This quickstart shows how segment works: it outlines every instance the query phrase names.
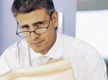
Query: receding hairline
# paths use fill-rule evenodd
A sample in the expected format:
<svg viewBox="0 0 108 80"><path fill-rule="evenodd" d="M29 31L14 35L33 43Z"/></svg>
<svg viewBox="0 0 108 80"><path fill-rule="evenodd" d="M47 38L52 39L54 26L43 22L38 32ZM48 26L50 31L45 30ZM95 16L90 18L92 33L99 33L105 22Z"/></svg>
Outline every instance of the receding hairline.
<svg viewBox="0 0 108 80"><path fill-rule="evenodd" d="M17 14L16 12L15 18L18 14L27 14L32 12L35 11L39 10L44 9L47 14L50 15L46 8L44 7L40 7L42 8L34 9L33 11L27 12L20 12L20 10ZM55 11L55 10L54 9L54 11Z"/></svg>
<svg viewBox="0 0 108 80"><path fill-rule="evenodd" d="M26 2L21 3L20 0L18 2L16 1L17 2L14 1L11 7L11 12L13 13L14 17L17 16L18 13L28 13L38 9L46 8L47 13L50 14L55 11L53 0L48 0L48 3L47 0L46 0L44 4L44 0L42 0L42 4L41 2L40 4L41 0L34 0L34 4L31 0L31 2L26 4ZM40 1L38 5L36 2L36 1ZM35 3L36 3L36 4L35 5ZM50 3L52 4L49 4ZM31 5L30 6L30 4L31 4Z"/></svg>
<svg viewBox="0 0 108 80"><path fill-rule="evenodd" d="M40 6L40 7L29 12L18 11L14 12L12 10L12 13L14 13L14 17L15 17L19 14L25 14L30 13L37 10L45 9L45 12L50 15L51 13L52 12L48 13L50 12L43 6ZM54 9L53 13L55 11Z"/></svg>

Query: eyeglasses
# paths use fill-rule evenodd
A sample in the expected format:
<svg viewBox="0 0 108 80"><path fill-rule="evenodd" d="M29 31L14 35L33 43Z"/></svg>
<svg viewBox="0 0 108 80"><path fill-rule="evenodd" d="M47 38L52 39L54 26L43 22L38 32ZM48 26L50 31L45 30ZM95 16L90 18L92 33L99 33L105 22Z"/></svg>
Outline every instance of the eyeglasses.
<svg viewBox="0 0 108 80"><path fill-rule="evenodd" d="M42 34L46 32L49 27L50 21L49 19L49 23L47 27L44 27L38 28L32 31L28 31L17 32L16 33L19 37L24 38L29 37L31 34L33 32L37 34ZM18 31L18 24L17 26L17 31Z"/></svg>
<svg viewBox="0 0 108 80"><path fill-rule="evenodd" d="M17 26L16 35L17 35L22 38L26 38L30 36L33 31L35 34L44 34L47 30L49 27L50 22L53 11L50 15L50 17L49 22L47 27L41 27L36 29L32 31L26 31L18 32L18 23Z"/></svg>

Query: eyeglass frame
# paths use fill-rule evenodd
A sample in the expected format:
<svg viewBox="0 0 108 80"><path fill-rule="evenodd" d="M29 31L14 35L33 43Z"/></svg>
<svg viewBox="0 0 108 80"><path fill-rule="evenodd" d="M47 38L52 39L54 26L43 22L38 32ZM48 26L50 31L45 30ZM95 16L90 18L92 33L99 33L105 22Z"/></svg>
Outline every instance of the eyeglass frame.
<svg viewBox="0 0 108 80"><path fill-rule="evenodd" d="M51 12L50 16L49 23L47 27L44 27L38 28L32 31L24 31L18 32L18 27L19 29L18 22L17 24L16 35L17 35L22 38L25 38L30 37L31 33L34 32L36 34L39 34L37 33L36 32L35 30L43 28L46 28L46 32L42 33L40 34L42 34L46 33L48 28L49 28L50 21L52 18L52 14L56 11L52 11L54 12ZM22 33L24 32L29 32L30 35L26 37L22 37L19 35L17 34Z"/></svg>

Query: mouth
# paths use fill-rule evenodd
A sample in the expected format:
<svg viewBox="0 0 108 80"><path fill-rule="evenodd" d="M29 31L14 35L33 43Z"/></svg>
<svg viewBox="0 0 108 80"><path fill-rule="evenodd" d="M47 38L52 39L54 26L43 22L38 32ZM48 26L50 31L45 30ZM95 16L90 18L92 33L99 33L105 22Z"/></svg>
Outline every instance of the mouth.
<svg viewBox="0 0 108 80"><path fill-rule="evenodd" d="M36 47L41 45L44 40L40 41L39 41L31 43L33 45Z"/></svg>

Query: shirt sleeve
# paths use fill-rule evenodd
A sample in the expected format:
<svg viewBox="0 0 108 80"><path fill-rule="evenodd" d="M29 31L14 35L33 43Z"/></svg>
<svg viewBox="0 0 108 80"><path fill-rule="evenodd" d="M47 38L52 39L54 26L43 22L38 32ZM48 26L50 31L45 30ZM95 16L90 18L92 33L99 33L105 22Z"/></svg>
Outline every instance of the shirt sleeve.
<svg viewBox="0 0 108 80"><path fill-rule="evenodd" d="M71 63L74 74L76 80L108 80L107 77L106 66L104 61L99 52L93 47L87 43L83 42L85 41L77 40L75 39L72 44L72 41L68 41L68 42L63 48L63 55L64 57L62 58L69 58L71 61ZM69 46L68 44L69 42Z"/></svg>
<svg viewBox="0 0 108 80"><path fill-rule="evenodd" d="M14 46L12 47L7 48L2 54L0 57L0 75L4 74L10 71L11 70L16 68L16 62L17 64L16 58L15 54L16 55L15 53L17 53L17 50L14 48L13 47L16 47Z"/></svg>
<svg viewBox="0 0 108 80"><path fill-rule="evenodd" d="M105 63L103 59L99 54L97 51L89 51L93 53L91 54L89 54L84 60L83 70L84 80L107 80L106 71L106 67Z"/></svg>
<svg viewBox="0 0 108 80"><path fill-rule="evenodd" d="M8 63L7 59L8 60L6 57L6 53L8 52L5 51L0 58L0 75L7 73L9 70L10 72L10 68L8 64Z"/></svg>

